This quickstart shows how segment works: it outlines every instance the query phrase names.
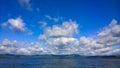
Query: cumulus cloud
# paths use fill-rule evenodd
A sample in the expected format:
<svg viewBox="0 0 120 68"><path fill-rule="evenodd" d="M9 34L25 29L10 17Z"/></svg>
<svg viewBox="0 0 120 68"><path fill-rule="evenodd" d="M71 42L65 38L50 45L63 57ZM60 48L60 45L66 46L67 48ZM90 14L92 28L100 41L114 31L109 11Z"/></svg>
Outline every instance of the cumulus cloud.
<svg viewBox="0 0 120 68"><path fill-rule="evenodd" d="M4 39L2 43L0 45L0 53L3 54L15 54L28 55L40 54L44 53L44 52L43 48L42 48L40 43L31 43L19 42L15 40L11 41L7 39Z"/></svg>
<svg viewBox="0 0 120 68"><path fill-rule="evenodd" d="M105 28L99 33L98 34L98 42L107 46L109 46L107 45L111 46L115 45L120 44L120 25L118 25L116 20L114 18L111 23L111 25L110 23L107 27L103 27Z"/></svg>
<svg viewBox="0 0 120 68"><path fill-rule="evenodd" d="M96 35L97 38L81 36L80 39L75 38L72 36L78 32L78 26L76 22L74 21L66 21L62 23L64 24L60 25L55 25L51 28L47 28L44 33L45 34L40 35L39 38L43 40L45 44L42 44L46 46L46 52L52 54L73 54L88 55L86 56L91 55L120 55L120 51L119 47L115 48L111 46L116 46L120 45L120 33L119 28L120 30L120 25L118 25L116 20L113 19L111 23L102 30Z"/></svg>
<svg viewBox="0 0 120 68"><path fill-rule="evenodd" d="M88 37L83 37L85 36L81 37L80 38L79 44L80 42L79 46L80 44L79 50L80 48L80 53L84 55L118 55L119 53L119 47L113 48L116 46L120 45L120 35L119 37L120 33L120 29L119 31L120 27L120 25L118 25L116 20L114 18L111 23L107 26L102 29L96 36L96 38Z"/></svg>
<svg viewBox="0 0 120 68"><path fill-rule="evenodd" d="M25 31L26 27L25 26L25 22L24 24L23 20L19 17L15 19L8 19L8 23L12 26L9 27L14 30L23 31Z"/></svg>
<svg viewBox="0 0 120 68"><path fill-rule="evenodd" d="M61 17L57 17L59 18L52 17L48 15L45 15L46 18L52 21L57 22L63 18Z"/></svg>
<svg viewBox="0 0 120 68"><path fill-rule="evenodd" d="M120 33L119 28L120 30L120 25L116 23L118 22L117 21L113 19L111 23L107 26L102 29L96 36L96 38L90 37L81 36L80 38L74 38L73 35L77 33L78 33L78 26L76 22L71 20L63 22L62 25L55 25L51 27L46 27L46 29L43 34L42 33L39 37L40 42L32 43L26 44L28 43L22 43L15 40L13 41L9 41L11 40L5 39L0 45L0 53L20 54L28 55L39 54L39 55L42 54L77 54L89 56L98 55L102 56L103 55L120 55L120 47L118 47L120 44Z"/></svg>
<svg viewBox="0 0 120 68"><path fill-rule="evenodd" d="M76 22L71 20L63 22L63 24L61 25L54 25L54 26L50 28L51 27L47 28L46 26L46 31L45 29L44 34L40 35L39 38L41 40L45 42L46 43L42 45L46 45L48 47L48 51L52 54L71 54L75 52L76 51L78 50L74 50L75 48L73 47L77 47L78 42L79 43L77 39L73 38L72 35L77 33L78 31L78 26ZM72 50L74 51L71 51Z"/></svg>
<svg viewBox="0 0 120 68"><path fill-rule="evenodd" d="M25 23L21 17L19 17L15 18L16 19L12 18L8 19L8 21L1 24L2 27L6 28L7 27L16 32L25 32L30 35L34 34L33 33L32 31L27 28Z"/></svg>
<svg viewBox="0 0 120 68"><path fill-rule="evenodd" d="M32 10L31 3L30 5L30 0L18 0L19 4L23 7L24 7L29 10Z"/></svg>
<svg viewBox="0 0 120 68"><path fill-rule="evenodd" d="M45 40L45 44L43 45L46 45L48 49L48 52L49 50L51 54L70 54L75 53L75 49L74 51L75 47L77 47L78 42L77 39L73 38L61 37L57 38L50 38L47 40ZM72 50L72 51L71 52L71 50ZM76 49L76 51L77 51L77 50Z"/></svg>
<svg viewBox="0 0 120 68"><path fill-rule="evenodd" d="M64 23L60 26L61 25L55 25L51 28L49 27L48 29L47 27L44 33L44 34L39 36L39 39L43 39L44 37L44 39L50 37L57 37L55 38L60 37L71 37L73 34L78 32L78 28L77 30L78 26L75 21L69 20L71 21L67 21L63 22Z"/></svg>

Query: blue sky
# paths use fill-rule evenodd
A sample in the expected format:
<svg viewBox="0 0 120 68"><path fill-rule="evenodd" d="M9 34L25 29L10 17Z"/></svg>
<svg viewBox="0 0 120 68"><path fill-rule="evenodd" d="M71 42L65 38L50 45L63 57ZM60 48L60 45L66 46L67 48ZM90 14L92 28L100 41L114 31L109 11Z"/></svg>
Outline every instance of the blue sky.
<svg viewBox="0 0 120 68"><path fill-rule="evenodd" d="M88 39L90 38L94 39L95 42L102 39L102 40L106 40L102 37L103 35L102 33L108 33L111 34L110 31L112 32L112 30L113 27L110 26L110 22L112 25L118 26L114 28L116 29L114 30L117 31L112 33L112 34L116 33L118 35L120 34L118 29L119 28L120 16L120 1L118 0L74 0L30 0L0 0L0 39L1 45L2 47L2 42L7 39L7 42L10 41L16 40L20 42L25 42L29 43L33 42L35 43L37 42L44 43L42 42L46 43L46 44L41 44L42 46L40 47L48 47L43 45L45 45L49 43L53 38L51 40L51 37L55 37L54 40L60 39L58 40L64 39L68 41L69 40L68 37L76 40L80 43L81 39L85 39L90 41L92 39ZM118 46L114 46L118 48L120 43L119 38L120 40L120 37L118 37L116 44L112 44L112 43L109 45L116 45ZM106 41L104 41L100 43L102 44L100 45L104 45L106 49ZM48 39L47 41L42 37L42 41L40 36L46 36L44 37ZM95 39L99 37L98 35L100 34L100 38L99 39ZM116 25L111 23L115 23L117 21ZM95 45L99 45L101 44L97 44ZM108 29L112 29L111 30L108 30ZM48 40L50 39L50 41L49 42ZM106 36L108 35L104 34ZM109 40L108 39L107 44ZM81 45L83 45L82 44L78 44ZM71 28L69 29L66 28ZM64 42L66 41L61 41ZM66 23L67 21L67 25Z"/></svg>

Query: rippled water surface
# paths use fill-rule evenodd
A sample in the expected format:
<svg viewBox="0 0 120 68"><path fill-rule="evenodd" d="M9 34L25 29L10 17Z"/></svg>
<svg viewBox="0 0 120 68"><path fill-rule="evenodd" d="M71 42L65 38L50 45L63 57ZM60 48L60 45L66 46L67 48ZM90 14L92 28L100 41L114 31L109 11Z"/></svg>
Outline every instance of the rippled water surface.
<svg viewBox="0 0 120 68"><path fill-rule="evenodd" d="M98 59L94 59L92 58L93 59L89 59L83 58L85 59L81 58L83 59L47 59L33 58L3 58L5 59L0 59L0 68L120 68L120 59L100 59L96 58Z"/></svg>

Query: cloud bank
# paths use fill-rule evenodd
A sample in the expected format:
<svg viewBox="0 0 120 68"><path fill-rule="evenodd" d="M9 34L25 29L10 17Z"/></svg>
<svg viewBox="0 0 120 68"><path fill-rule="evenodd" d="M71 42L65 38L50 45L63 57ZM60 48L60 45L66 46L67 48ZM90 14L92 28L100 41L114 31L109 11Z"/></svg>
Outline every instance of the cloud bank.
<svg viewBox="0 0 120 68"><path fill-rule="evenodd" d="M82 36L78 38L74 38L74 35L78 33L79 33L78 26L77 22L71 20L62 22L62 25L55 25L51 27L45 27L44 33L39 35L39 42L27 43L23 42L19 42L15 40L13 41L11 41L7 39L3 40L3 41L0 45L0 53L2 54L6 53L13 54L20 54L29 55L40 54L38 55L45 54L77 54L90 56L91 55L120 55L120 26L114 18L111 23L107 26L102 29L96 36L96 38L90 37L88 37ZM25 27L22 25L21 28L20 26L16 29L24 30L22 27ZM13 18L12 20L7 20L10 22L14 22ZM16 28L17 24L12 27Z"/></svg>

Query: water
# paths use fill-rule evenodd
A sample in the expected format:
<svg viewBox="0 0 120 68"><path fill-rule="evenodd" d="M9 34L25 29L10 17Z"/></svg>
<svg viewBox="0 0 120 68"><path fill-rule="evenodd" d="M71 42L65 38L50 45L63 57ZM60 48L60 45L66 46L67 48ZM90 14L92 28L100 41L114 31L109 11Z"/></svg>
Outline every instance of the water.
<svg viewBox="0 0 120 68"><path fill-rule="evenodd" d="M94 58L90 59L91 58L87 59L89 58L75 59L48 59L32 58L1 58L0 61L0 68L120 68L120 59L103 59L99 58L95 59Z"/></svg>

